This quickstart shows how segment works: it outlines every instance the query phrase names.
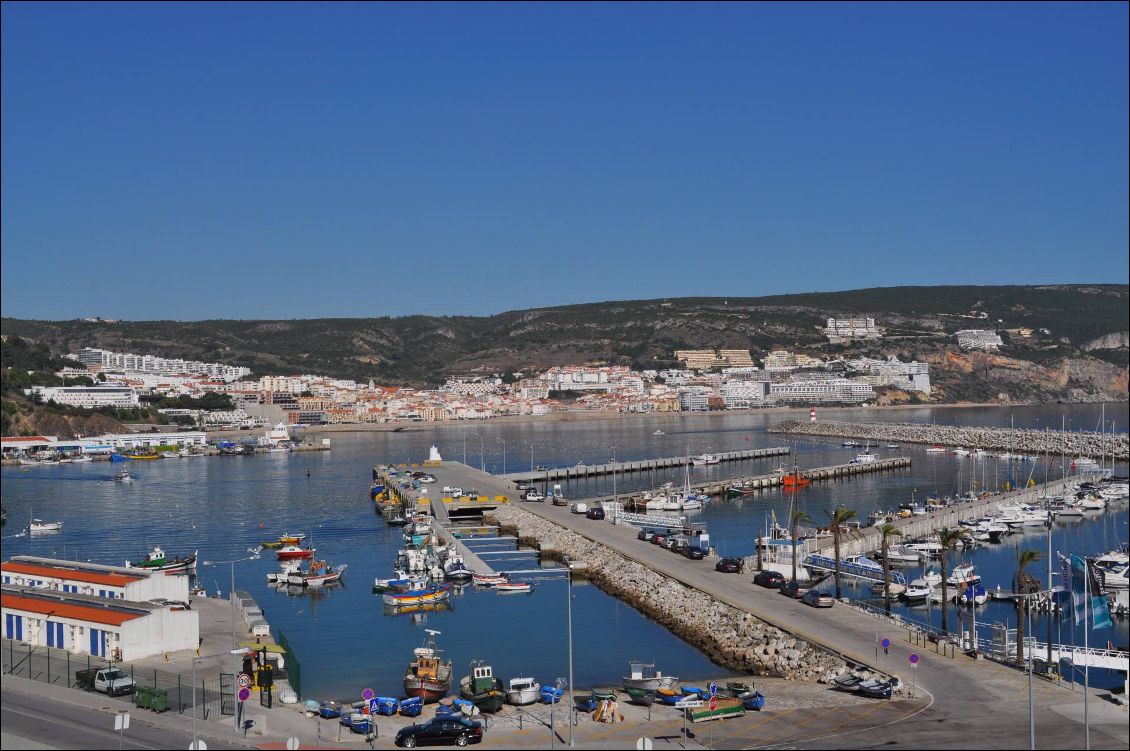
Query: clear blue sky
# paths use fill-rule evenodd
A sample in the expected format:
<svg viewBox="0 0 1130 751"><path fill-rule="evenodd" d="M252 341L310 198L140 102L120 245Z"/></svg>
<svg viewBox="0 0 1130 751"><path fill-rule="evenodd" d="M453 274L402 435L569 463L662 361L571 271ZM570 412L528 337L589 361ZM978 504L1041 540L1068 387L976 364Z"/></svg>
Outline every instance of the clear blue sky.
<svg viewBox="0 0 1130 751"><path fill-rule="evenodd" d="M243 318L495 313L502 310L589 301L699 295L737 296L903 284L1128 282L1128 4L540 5L2 4L2 313L16 317Z"/></svg>

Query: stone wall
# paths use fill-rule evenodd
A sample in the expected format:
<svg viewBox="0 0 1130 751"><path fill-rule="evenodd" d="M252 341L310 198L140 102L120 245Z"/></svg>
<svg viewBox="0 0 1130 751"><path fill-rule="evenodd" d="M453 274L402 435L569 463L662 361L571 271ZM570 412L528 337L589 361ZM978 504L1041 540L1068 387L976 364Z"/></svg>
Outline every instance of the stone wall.
<svg viewBox="0 0 1130 751"><path fill-rule="evenodd" d="M740 673L804 680L826 681L848 669L844 660L705 593L682 584L587 538L515 506L501 506L487 515L488 522L519 530L521 537L535 539L574 560L586 562L588 577L602 589L637 609L704 653L715 663Z"/></svg>

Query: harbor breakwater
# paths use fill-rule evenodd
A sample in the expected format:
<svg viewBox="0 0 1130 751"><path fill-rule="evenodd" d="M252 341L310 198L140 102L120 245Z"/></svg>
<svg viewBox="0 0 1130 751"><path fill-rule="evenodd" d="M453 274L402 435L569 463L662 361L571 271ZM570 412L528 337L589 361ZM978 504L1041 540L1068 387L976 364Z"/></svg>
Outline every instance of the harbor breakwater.
<svg viewBox="0 0 1130 751"><path fill-rule="evenodd" d="M794 680L827 682L850 668L844 659L740 609L718 600L704 592L682 584L581 535L515 506L501 506L486 515L487 522L516 530L521 538L537 540L540 546L564 554L571 560L585 562L587 577L606 592L630 605L704 653L716 664L739 673L776 677Z"/></svg>
<svg viewBox="0 0 1130 751"><path fill-rule="evenodd" d="M981 449L1030 455L1105 457L1125 461L1130 455L1130 444L1127 433L1108 433L1040 430L1012 428L952 426L929 424L821 421L817 422L785 421L768 428L767 433L836 437L886 442L938 444L953 448Z"/></svg>

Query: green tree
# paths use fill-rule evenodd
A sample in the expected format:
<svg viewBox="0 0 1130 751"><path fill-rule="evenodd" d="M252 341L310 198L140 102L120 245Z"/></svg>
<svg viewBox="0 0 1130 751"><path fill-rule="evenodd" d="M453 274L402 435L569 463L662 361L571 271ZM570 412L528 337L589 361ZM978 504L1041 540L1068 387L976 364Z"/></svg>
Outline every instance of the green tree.
<svg viewBox="0 0 1130 751"><path fill-rule="evenodd" d="M945 526L939 530L938 537L941 548L940 559L942 594L942 622L941 629L943 635L948 635L948 609L949 599L947 579L948 575L947 566L949 553L956 549L957 544L965 538L968 531L964 528L952 529Z"/></svg>
<svg viewBox="0 0 1130 751"><path fill-rule="evenodd" d="M881 525L877 528L881 536L883 559L884 604L886 614L890 616L891 606L890 579L890 539L893 537L902 537L902 532L891 523L886 523Z"/></svg>
<svg viewBox="0 0 1130 751"><path fill-rule="evenodd" d="M856 511L840 506L832 512L826 512L830 520L834 541L835 563L834 574L836 599L842 599L841 578L841 557L840 550L843 525L847 522L856 517Z"/></svg>
<svg viewBox="0 0 1130 751"><path fill-rule="evenodd" d="M804 523L811 523L812 519L807 513L802 510L796 509L791 512L790 519L790 533L792 549L792 580L794 583L797 579L797 548L798 526Z"/></svg>
<svg viewBox="0 0 1130 751"><path fill-rule="evenodd" d="M1014 591L1030 596L1030 587L1028 581L1028 576L1025 570L1028 566L1039 561L1042 557L1040 551L1033 549L1026 549L1022 551L1017 544L1016 549L1016 556L1017 572L1014 578ZM1014 599L1017 613L1017 664L1024 665L1024 646L1027 597Z"/></svg>

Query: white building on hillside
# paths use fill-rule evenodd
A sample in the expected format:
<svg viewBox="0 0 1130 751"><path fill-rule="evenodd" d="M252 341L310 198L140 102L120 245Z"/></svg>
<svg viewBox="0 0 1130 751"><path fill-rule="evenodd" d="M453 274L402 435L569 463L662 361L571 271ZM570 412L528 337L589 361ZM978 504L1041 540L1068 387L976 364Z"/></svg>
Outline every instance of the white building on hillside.
<svg viewBox="0 0 1130 751"><path fill-rule="evenodd" d="M1003 340L995 331L985 330L962 330L955 333L958 344L962 349L970 350L974 349L979 350L990 351L995 350L1003 344Z"/></svg>
<svg viewBox="0 0 1130 751"><path fill-rule="evenodd" d="M774 400L781 402L809 404L824 403L861 403L873 399L875 395L874 389L870 384L842 378L828 378L775 383L771 384L770 392Z"/></svg>
<svg viewBox="0 0 1130 751"><path fill-rule="evenodd" d="M824 332L831 344L843 343L855 339L880 339L883 334L882 328L877 327L873 318L848 318L844 319L828 318Z"/></svg>
<svg viewBox="0 0 1130 751"><path fill-rule="evenodd" d="M45 402L53 401L57 404L86 408L101 407L106 406L124 408L137 407L139 403L137 392L132 387L113 384L103 384L92 386L68 386L54 387L38 386L23 390L27 396L37 395Z"/></svg>
<svg viewBox="0 0 1130 751"><path fill-rule="evenodd" d="M914 361L904 363L892 356L886 361L868 358L860 358L846 363L852 370L861 374L861 380L875 386L892 386L903 390L929 394L931 390L928 364Z"/></svg>

